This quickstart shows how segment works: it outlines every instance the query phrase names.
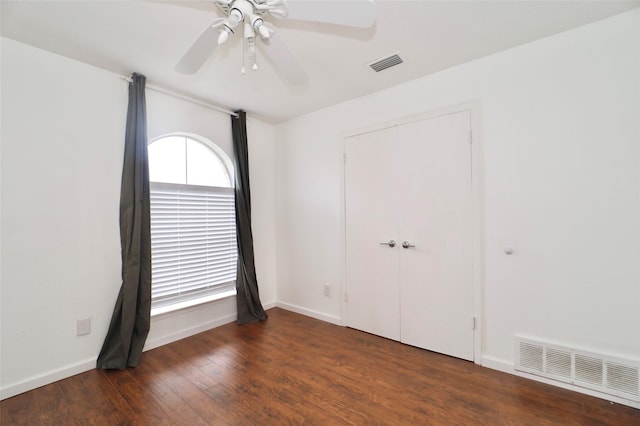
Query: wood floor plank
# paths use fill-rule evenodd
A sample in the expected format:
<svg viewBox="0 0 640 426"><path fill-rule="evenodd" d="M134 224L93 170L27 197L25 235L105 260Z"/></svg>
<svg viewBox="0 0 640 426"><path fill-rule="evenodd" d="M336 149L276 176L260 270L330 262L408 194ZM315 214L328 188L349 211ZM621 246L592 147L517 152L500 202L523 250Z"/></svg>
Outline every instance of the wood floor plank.
<svg viewBox="0 0 640 426"><path fill-rule="evenodd" d="M108 425L129 424L152 425L279 425L283 424L348 425L584 425L640 426L640 410L478 366L472 363L426 351L348 328L336 326L280 309L272 309L266 322L241 326L229 324L144 353L138 367L124 371L91 371L0 402L0 424L5 425L85 424Z"/></svg>
<svg viewBox="0 0 640 426"><path fill-rule="evenodd" d="M172 392L168 395L179 397L166 408L170 410L178 406L183 407L183 413L176 413L183 424L210 424L222 414L224 410L212 403L207 394L190 380L191 371L185 368L185 363L172 364L170 348L163 348L163 351L156 351L143 358L144 368L138 367L130 374L143 386L153 383ZM189 371L189 375L184 375L184 371ZM188 421L191 417L194 420Z"/></svg>
<svg viewBox="0 0 640 426"><path fill-rule="evenodd" d="M60 424L62 419L68 417L69 409L68 404L61 391L62 386L60 382L56 382L42 387L36 397L29 399L29 403L22 405L20 412L26 416L24 418L18 414L16 424L38 424L47 425ZM77 424L75 421L69 424Z"/></svg>
<svg viewBox="0 0 640 426"><path fill-rule="evenodd" d="M175 385L175 377L180 376L175 373L170 366L161 363L159 368L156 355L162 351L157 351L153 353L144 354L138 367L129 371L134 380L143 388L152 393L174 424L204 425L209 424L203 416L188 403L188 395L182 393L180 387ZM180 378L181 381L186 379Z"/></svg>
<svg viewBox="0 0 640 426"><path fill-rule="evenodd" d="M133 415L132 409L125 403L123 398L115 389L104 375L98 370L91 371L74 376L60 382L63 391L73 408L66 420L67 424L72 421L80 424L91 425L114 424L125 424Z"/></svg>
<svg viewBox="0 0 640 426"><path fill-rule="evenodd" d="M129 371L106 370L102 372L113 387L122 397L132 412L131 417L131 423L138 424L171 425L171 412L164 409L152 389L142 387L130 374Z"/></svg>

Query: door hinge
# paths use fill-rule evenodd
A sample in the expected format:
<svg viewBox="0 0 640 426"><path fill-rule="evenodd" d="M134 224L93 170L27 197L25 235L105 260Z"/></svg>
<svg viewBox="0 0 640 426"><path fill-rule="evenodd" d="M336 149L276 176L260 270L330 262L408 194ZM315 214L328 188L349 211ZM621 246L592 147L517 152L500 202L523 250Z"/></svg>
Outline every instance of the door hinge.
<svg viewBox="0 0 640 426"><path fill-rule="evenodd" d="M468 141L471 145L473 139L473 135L472 131L469 131L468 140Z"/></svg>
<svg viewBox="0 0 640 426"><path fill-rule="evenodd" d="M344 292L344 302L347 303L348 303L348 293L346 292Z"/></svg>
<svg viewBox="0 0 640 426"><path fill-rule="evenodd" d="M476 328L476 319L474 316L472 319L472 330L475 330Z"/></svg>

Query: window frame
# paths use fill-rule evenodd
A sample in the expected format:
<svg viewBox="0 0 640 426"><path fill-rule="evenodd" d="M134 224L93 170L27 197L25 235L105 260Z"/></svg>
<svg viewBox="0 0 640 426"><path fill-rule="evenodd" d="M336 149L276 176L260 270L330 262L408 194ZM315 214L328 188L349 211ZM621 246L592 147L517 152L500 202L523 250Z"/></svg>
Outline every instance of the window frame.
<svg viewBox="0 0 640 426"><path fill-rule="evenodd" d="M150 181L150 190L157 189L165 189L169 187L181 188L187 190L197 190L234 194L235 171L231 160L229 156L221 147L208 139L199 135L185 132L174 132L161 135L150 140L146 146L150 146L155 142L165 138L176 137L185 138L185 142L190 139L202 144L211 150L221 161L229 177L230 183L230 187L221 187L162 182ZM187 308L236 296L235 280L227 282L234 288L227 290L205 295L191 299L178 301L171 304L166 304L154 307L152 299L151 317ZM152 276L152 289L153 287L153 274ZM189 166L186 162L187 171ZM153 249L152 251L152 261L153 259ZM237 261L237 251L236 253L236 263Z"/></svg>

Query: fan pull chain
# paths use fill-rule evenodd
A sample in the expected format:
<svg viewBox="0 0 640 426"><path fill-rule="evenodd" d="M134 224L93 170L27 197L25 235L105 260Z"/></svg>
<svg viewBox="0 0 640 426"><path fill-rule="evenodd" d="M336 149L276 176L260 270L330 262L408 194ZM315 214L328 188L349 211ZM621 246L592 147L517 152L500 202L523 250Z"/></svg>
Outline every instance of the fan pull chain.
<svg viewBox="0 0 640 426"><path fill-rule="evenodd" d="M254 46L253 61L254 63L252 67L253 70L256 71L258 70L257 57L257 50L255 44Z"/></svg>
<svg viewBox="0 0 640 426"><path fill-rule="evenodd" d="M255 72L258 68L256 57L256 50L255 37L248 37L248 42L249 56L253 63L253 64L252 68Z"/></svg>
<svg viewBox="0 0 640 426"><path fill-rule="evenodd" d="M242 63L241 74L244 75L246 74L245 63L245 40L243 37L242 46Z"/></svg>

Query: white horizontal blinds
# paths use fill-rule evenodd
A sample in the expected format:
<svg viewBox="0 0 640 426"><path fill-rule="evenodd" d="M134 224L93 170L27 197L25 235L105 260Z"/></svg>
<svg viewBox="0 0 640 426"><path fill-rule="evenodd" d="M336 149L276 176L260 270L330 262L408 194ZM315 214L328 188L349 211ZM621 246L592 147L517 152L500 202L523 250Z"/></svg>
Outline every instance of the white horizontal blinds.
<svg viewBox="0 0 640 426"><path fill-rule="evenodd" d="M151 182L150 186L151 194L152 283L152 307L160 307L235 289L237 257L235 222L234 193L233 188L211 187Z"/></svg>

